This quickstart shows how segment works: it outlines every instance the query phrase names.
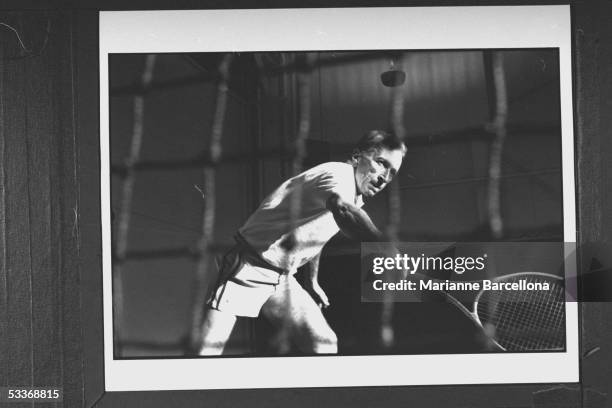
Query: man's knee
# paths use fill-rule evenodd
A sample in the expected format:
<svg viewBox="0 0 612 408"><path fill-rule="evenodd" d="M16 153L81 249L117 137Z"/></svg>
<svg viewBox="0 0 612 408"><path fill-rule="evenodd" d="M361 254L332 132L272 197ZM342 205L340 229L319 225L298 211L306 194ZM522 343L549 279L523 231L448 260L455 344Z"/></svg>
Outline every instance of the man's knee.
<svg viewBox="0 0 612 408"><path fill-rule="evenodd" d="M315 353L336 354L338 350L338 340L336 334L330 330L330 332L324 336L316 338L314 342L313 347Z"/></svg>
<svg viewBox="0 0 612 408"><path fill-rule="evenodd" d="M220 355L224 352L225 342L221 341L210 341L204 340L199 351L199 355L205 356L216 355Z"/></svg>
<svg viewBox="0 0 612 408"><path fill-rule="evenodd" d="M226 344L229 337L225 330L219 330L213 325L205 325L203 331L200 346L199 355L219 355L223 353Z"/></svg>
<svg viewBox="0 0 612 408"><path fill-rule="evenodd" d="M316 353L329 354L333 354L337 353L338 349L338 339L334 331L331 328L327 327L309 333L309 339L308 345L312 352Z"/></svg>
<svg viewBox="0 0 612 408"><path fill-rule="evenodd" d="M209 308L206 313L202 327L202 334L201 345L199 355L217 355L222 354L236 322L236 316L223 312Z"/></svg>

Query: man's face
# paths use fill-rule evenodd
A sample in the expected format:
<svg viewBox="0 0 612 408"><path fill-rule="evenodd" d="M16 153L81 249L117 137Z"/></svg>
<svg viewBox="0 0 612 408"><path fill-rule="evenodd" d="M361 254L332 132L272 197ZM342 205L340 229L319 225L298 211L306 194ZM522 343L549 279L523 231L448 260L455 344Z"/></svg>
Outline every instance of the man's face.
<svg viewBox="0 0 612 408"><path fill-rule="evenodd" d="M400 149L390 150L384 147L382 148L359 153L357 159L355 170L355 177L357 192L365 197L369 197L373 196L382 190L393 178L398 172L402 162L403 155Z"/></svg>

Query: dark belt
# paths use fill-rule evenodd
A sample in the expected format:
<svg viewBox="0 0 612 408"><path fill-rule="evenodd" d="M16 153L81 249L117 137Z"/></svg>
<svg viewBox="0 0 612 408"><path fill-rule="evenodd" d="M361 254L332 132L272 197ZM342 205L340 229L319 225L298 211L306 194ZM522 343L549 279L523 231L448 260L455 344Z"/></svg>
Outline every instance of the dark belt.
<svg viewBox="0 0 612 408"><path fill-rule="evenodd" d="M280 274L285 274L288 272L283 269L272 264L263 258L259 252L253 248L251 244L239 233L235 234L234 238L236 242L236 246L230 251L235 250L239 252L241 258L255 266L264 268L272 270Z"/></svg>
<svg viewBox="0 0 612 408"><path fill-rule="evenodd" d="M261 257L261 256L238 232L235 236L236 243L229 251L225 253L219 267L219 274L215 288L217 288L225 282L232 279L234 275L238 272L244 263L248 262L254 266L260 267L274 271L280 274L286 274L287 272L281 268L273 265ZM208 302L209 304L215 296L215 291L213 291Z"/></svg>

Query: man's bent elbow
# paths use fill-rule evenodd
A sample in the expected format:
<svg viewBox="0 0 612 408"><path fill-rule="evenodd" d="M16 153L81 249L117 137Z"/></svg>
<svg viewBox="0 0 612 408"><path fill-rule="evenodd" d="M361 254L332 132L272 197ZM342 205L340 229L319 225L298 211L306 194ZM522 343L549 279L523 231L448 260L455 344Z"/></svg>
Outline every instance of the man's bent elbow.
<svg viewBox="0 0 612 408"><path fill-rule="evenodd" d="M335 193L332 193L326 202L326 209L330 211L334 214L339 213L343 206L343 201L339 195Z"/></svg>
<svg viewBox="0 0 612 408"><path fill-rule="evenodd" d="M349 210L348 206L344 202L338 194L332 194L328 199L326 203L326 207L332 214L336 222L341 230L349 235L352 235L346 229L350 217Z"/></svg>

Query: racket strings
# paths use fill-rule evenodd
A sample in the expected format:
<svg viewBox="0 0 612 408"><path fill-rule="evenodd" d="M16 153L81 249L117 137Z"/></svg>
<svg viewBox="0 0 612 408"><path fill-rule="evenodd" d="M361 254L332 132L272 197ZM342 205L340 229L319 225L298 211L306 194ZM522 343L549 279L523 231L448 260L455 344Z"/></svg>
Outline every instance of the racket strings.
<svg viewBox="0 0 612 408"><path fill-rule="evenodd" d="M556 305L552 302L532 301L518 301L513 301L497 302L492 306L493 312L486 312L479 310L478 314L482 321L495 324L500 330L511 323L521 322L525 326L534 326L546 328L559 328L562 320L562 312L561 308L562 304ZM541 315L553 318L550 321L543 318L538 318L537 311Z"/></svg>
<svg viewBox="0 0 612 408"><path fill-rule="evenodd" d="M535 321L518 322L503 317L503 311L493 319L485 320L484 325L494 326L495 330L491 335L497 339L498 343L507 349L532 350L553 349L563 347L563 342L561 338L562 332L560 327L539 324ZM522 304L521 308L526 309Z"/></svg>
<svg viewBox="0 0 612 408"><path fill-rule="evenodd" d="M550 286L548 290L524 290L518 291L502 290L492 290L483 292L479 300L475 311L483 326L488 329L493 328L493 332L489 334L505 349L511 351L538 350L551 350L563 348L564 344L564 330L565 314L563 294L563 287L556 282L540 276L531 276L524 280L529 283L548 282Z"/></svg>

